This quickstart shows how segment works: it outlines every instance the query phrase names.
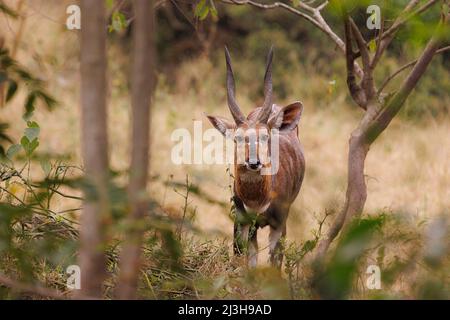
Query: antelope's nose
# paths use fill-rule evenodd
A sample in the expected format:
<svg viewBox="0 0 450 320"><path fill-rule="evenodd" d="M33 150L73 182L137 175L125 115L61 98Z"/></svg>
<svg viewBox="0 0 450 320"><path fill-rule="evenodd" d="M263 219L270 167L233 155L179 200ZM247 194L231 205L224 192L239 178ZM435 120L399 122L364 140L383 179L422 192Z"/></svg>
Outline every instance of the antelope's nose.
<svg viewBox="0 0 450 320"><path fill-rule="evenodd" d="M249 166L250 168L255 170L259 168L261 165L260 161L258 160L254 163L250 163Z"/></svg>

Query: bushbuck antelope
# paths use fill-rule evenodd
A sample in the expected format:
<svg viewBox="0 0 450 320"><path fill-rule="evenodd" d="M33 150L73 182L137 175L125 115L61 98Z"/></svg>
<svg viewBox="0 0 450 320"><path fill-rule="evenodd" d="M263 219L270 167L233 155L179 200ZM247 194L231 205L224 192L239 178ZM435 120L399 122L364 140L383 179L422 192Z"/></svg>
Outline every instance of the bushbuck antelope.
<svg viewBox="0 0 450 320"><path fill-rule="evenodd" d="M227 94L228 106L234 122L221 117L207 116L212 125L225 136L230 134L234 139L235 150L234 167L234 195L233 199L236 210L236 216L234 230L234 254L240 254L246 251L249 266L256 267L258 254L257 237L257 229L269 225L270 229L269 242L271 264L277 268L281 268L283 257L282 237L286 236L286 223L290 207L298 194L303 180L305 165L303 150L298 137L298 130L297 126L301 116L303 107L301 102L295 102L284 107L278 106L272 103L272 68L273 48L269 51L264 81L264 101L262 106L255 109L246 117L241 111L235 99L235 82L228 50L225 46L225 53L227 72ZM268 174L263 174L263 170L274 166L277 162L277 170L272 171ZM272 151L272 146L274 142L278 142L278 153L275 157ZM239 153L243 158L239 162ZM263 157L271 161L263 161Z"/></svg>

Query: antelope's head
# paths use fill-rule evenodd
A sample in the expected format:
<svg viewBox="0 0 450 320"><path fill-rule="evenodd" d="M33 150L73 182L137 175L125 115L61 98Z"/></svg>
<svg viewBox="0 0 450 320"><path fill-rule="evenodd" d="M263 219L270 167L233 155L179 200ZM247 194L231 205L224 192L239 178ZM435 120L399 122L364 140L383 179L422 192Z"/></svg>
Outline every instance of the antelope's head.
<svg viewBox="0 0 450 320"><path fill-rule="evenodd" d="M235 82L232 68L230 55L228 50L225 46L225 53L227 72L227 95L228 107L234 120L213 116L207 116L212 125L225 136L233 138L235 145L235 164L238 171L244 171L256 173L260 173L261 169L270 165L272 145L275 135L279 133L285 133L295 129L299 121L302 111L302 105L299 101L282 108L274 107L272 99L273 94L272 77L272 70L273 48L271 48L267 57L267 62L264 80L264 101L262 106L250 113L248 117L245 117L236 101L235 94Z"/></svg>

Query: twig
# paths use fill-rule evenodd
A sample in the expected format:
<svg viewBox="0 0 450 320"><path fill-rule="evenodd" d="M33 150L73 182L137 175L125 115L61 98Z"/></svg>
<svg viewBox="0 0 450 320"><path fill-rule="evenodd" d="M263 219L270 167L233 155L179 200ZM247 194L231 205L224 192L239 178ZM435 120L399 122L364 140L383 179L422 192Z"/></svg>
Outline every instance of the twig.
<svg viewBox="0 0 450 320"><path fill-rule="evenodd" d="M393 79L403 71L410 67L414 66L417 63L418 59L416 59L404 65L392 74L386 78L380 87L377 93L377 96L380 96L382 92L389 82ZM450 50L450 45L445 47L444 47L437 50L434 54L435 55Z"/></svg>
<svg viewBox="0 0 450 320"><path fill-rule="evenodd" d="M349 89L351 95L355 102L362 108L366 110L367 101L365 93L356 81L355 72L355 55L352 48L352 30L348 13L344 12L344 24L345 32L344 30L345 40L345 55L346 59L347 79L347 85Z"/></svg>
<svg viewBox="0 0 450 320"><path fill-rule="evenodd" d="M114 12L118 11L119 12L123 6L125 4L126 0L119 0L121 1L116 1L107 16L107 17L111 17L112 16Z"/></svg>
<svg viewBox="0 0 450 320"><path fill-rule="evenodd" d="M77 200L83 201L84 199L81 197L68 195L61 192L54 188L50 187L48 187L48 189L55 193L56 193L66 198ZM31 185L34 187L40 187L37 185Z"/></svg>
<svg viewBox="0 0 450 320"><path fill-rule="evenodd" d="M354 36L359 49L363 65L363 69L362 88L364 89L366 98L366 102L372 99L375 94L375 89L373 80L372 71L369 52L367 48L367 44L361 33L359 29L351 17L349 17L349 22L351 27L352 33Z"/></svg>
<svg viewBox="0 0 450 320"><path fill-rule="evenodd" d="M437 0L429 0L429 1L417 9L412 12L411 13L412 8L416 6L418 1L411 1L400 16L396 19L391 27L387 30L386 31L382 38L387 38L391 36L405 23L414 16L424 12L425 11L433 5L439 1Z"/></svg>
<svg viewBox="0 0 450 320"><path fill-rule="evenodd" d="M5 192L9 195L13 197L23 205L26 205L24 201L23 201L15 195L5 188L4 188L0 186L0 190L4 191Z"/></svg>
<svg viewBox="0 0 450 320"><path fill-rule="evenodd" d="M174 6L180 13L185 19L194 29L196 31L197 31L197 27L195 25L184 12L178 5L176 1L174 0L170 0L170 1Z"/></svg>
<svg viewBox="0 0 450 320"><path fill-rule="evenodd" d="M264 4L251 0L219 0L222 2L227 4L242 5L250 5L258 8L265 9L273 9L280 8L286 10L299 16L305 19L321 30L324 33L331 39L332 39L340 50L345 54L345 46L344 42L330 27L321 14L321 10L322 10L328 5L328 1L323 2L322 4L317 7L311 7L301 0L298 5L304 10L310 12L312 16L305 13L293 7L281 2L277 2L270 4ZM355 71L358 77L362 78L363 72L355 60Z"/></svg>
<svg viewBox="0 0 450 320"><path fill-rule="evenodd" d="M386 30L381 36L381 41L377 47L377 51L371 63L371 67L374 68L379 61L383 53L393 39L396 33L400 27L413 17L425 11L437 2L437 0L430 0L416 10L411 12L415 6L416 7L419 1L417 0L411 0L400 15L401 16L397 17L391 27Z"/></svg>
<svg viewBox="0 0 450 320"><path fill-rule="evenodd" d="M12 290L24 293L27 293L40 296L45 297L56 299L66 299L67 297L61 291L54 289L49 288L39 285L33 285L24 283L11 279L4 275L0 273L0 284L1 284L12 289Z"/></svg>
<svg viewBox="0 0 450 320"><path fill-rule="evenodd" d="M414 64L414 67L403 82L399 89L387 103L383 110L377 114L376 118L371 122L366 131L366 139L369 144L373 142L389 124L393 118L398 112L409 95L416 86L419 80L426 71L428 66L439 49L439 45L442 40L442 32L447 29L447 25L450 15L443 12L439 23L432 37L431 37L421 55Z"/></svg>
<svg viewBox="0 0 450 320"><path fill-rule="evenodd" d="M187 209L189 205L188 199L189 199L190 188L189 179L189 175L186 175L186 180L185 184L186 188L186 192L184 195L179 192L176 189L175 192L180 195L184 198L184 203L182 208L183 210L182 218L180 222L180 225L177 232L179 240L181 240L182 232L182 230L184 223L187 211Z"/></svg>
<svg viewBox="0 0 450 320"><path fill-rule="evenodd" d="M220 0L223 2L228 4L245 5L247 4L256 7L263 9L269 9L282 8L302 17L310 22L320 29L325 32L325 31L322 25L312 17L284 3L280 2L275 2L271 4L264 4L250 0ZM312 12L313 8L308 6L300 1L303 9L307 8L308 11Z"/></svg>

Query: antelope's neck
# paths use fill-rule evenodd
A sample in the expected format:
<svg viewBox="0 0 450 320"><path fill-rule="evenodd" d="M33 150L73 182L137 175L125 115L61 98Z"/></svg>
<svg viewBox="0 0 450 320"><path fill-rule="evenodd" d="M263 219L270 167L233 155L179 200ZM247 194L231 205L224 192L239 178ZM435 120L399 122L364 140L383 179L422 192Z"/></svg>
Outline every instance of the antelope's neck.
<svg viewBox="0 0 450 320"><path fill-rule="evenodd" d="M258 173L252 172L245 170L235 170L235 190L238 196L243 202L247 211L252 211L256 213L261 213L265 211L270 204L271 199L272 179L271 175L261 175Z"/></svg>

